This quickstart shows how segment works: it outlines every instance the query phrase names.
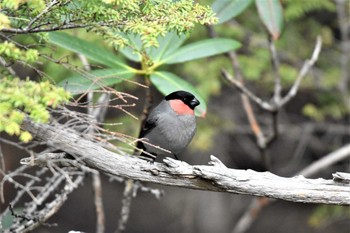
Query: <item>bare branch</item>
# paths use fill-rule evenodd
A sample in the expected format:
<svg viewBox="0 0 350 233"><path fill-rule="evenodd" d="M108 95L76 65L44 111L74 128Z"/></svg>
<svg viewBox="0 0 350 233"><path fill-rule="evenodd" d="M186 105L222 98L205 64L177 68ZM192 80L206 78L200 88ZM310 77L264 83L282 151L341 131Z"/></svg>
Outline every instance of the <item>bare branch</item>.
<svg viewBox="0 0 350 233"><path fill-rule="evenodd" d="M296 95L301 82L306 75L315 63L317 60L321 50L322 46L322 40L320 36L318 36L317 39L316 43L311 59L305 61L303 66L300 71L297 78L289 92L282 99L278 104L277 102L278 107L282 107L283 106L287 103Z"/></svg>
<svg viewBox="0 0 350 233"><path fill-rule="evenodd" d="M224 78L236 87L240 92L245 94L246 95L261 108L268 111L274 111L275 109L272 105L258 97L249 90L239 81L231 77L231 76L226 70L222 69L221 72Z"/></svg>
<svg viewBox="0 0 350 233"><path fill-rule="evenodd" d="M326 155L320 159L309 165L299 172L297 174L305 176L309 176L313 175L322 170L340 161L345 159L350 156L350 144L346 145L327 155ZM239 220L233 229L232 233L242 233L246 232L253 222L257 217L261 210L266 206L270 204L275 200L264 197L256 197L252 199L252 200L248 207L247 207L245 212Z"/></svg>
<svg viewBox="0 0 350 233"><path fill-rule="evenodd" d="M27 130L40 139L48 143L56 148L77 156L90 167L95 168L105 173L137 180L161 184L203 190L216 191L259 196L263 196L295 202L337 204L350 204L350 196L349 198L350 187L330 180L318 179L307 179L301 176L289 178L285 178L274 175L268 172L261 173L250 170L243 170L229 169L212 156L212 161L213 166L202 166L204 165L191 166L184 162L175 160L168 158L164 159L165 164L156 163L152 164L146 162L133 156L126 156L118 155L105 149L98 144L82 138L74 132L63 129L58 125L53 126L31 122L30 120L26 119L23 124L23 129Z"/></svg>
<svg viewBox="0 0 350 233"><path fill-rule="evenodd" d="M96 170L92 170L92 183L94 194L94 199L96 218L96 233L104 233L105 229L105 216L102 195L102 189L100 173ZM110 99L110 93L102 93L98 100L96 104L98 107L94 108L90 107L88 109L88 115L92 117L97 122L102 122L104 119L107 112ZM86 71L90 71L91 67L86 57L82 54L78 54L79 57ZM87 96L88 102L92 104L91 106L94 106L93 100L94 98L94 92L89 92ZM93 134L95 130L92 126L88 130L88 134Z"/></svg>
<svg viewBox="0 0 350 233"><path fill-rule="evenodd" d="M317 37L316 45L311 58L310 60L306 60L298 75L295 82L290 90L279 102L274 105L262 100L250 91L239 81L234 79L224 70L222 70L222 75L240 91L245 94L252 100L260 107L265 110L273 112L274 111L283 106L291 100L296 94L301 83L301 82L311 68L317 60L321 50L322 45L322 41L321 36Z"/></svg>
<svg viewBox="0 0 350 233"><path fill-rule="evenodd" d="M348 157L350 157L350 144L348 144L334 151L309 165L298 173L299 174L307 177L320 171L339 161L341 161Z"/></svg>
<svg viewBox="0 0 350 233"><path fill-rule="evenodd" d="M266 138L262 131L260 126L258 122L257 121L250 102L249 99L245 93L241 92L241 100L251 128L256 138L258 146L261 148L265 148L266 144ZM231 62L232 66L234 70L234 75L235 79L239 81L242 85L243 87L244 83L244 79L239 62L237 56L237 54L233 51L231 51L225 54L229 55L228 56ZM206 26L209 36L213 38L217 37L217 34L213 27L209 25ZM231 84L236 85L231 81L234 80L225 70L221 70L222 74L225 79Z"/></svg>
<svg viewBox="0 0 350 233"><path fill-rule="evenodd" d="M256 141L261 153L261 161L265 168L269 170L270 164L269 159L266 153L266 147L268 143L268 139L264 134L255 116L251 103L247 94L241 91L241 99L244 110L246 114L252 131L255 137ZM237 55L234 51L226 52L230 60L234 71L234 76L236 80L240 83L243 88L244 86L244 79L238 59ZM217 34L213 27L207 24L207 29L209 36L213 38L217 37ZM223 77L231 84L237 86L234 81L225 70L222 70ZM259 98L252 93L251 94L255 96L258 101Z"/></svg>
<svg viewBox="0 0 350 233"><path fill-rule="evenodd" d="M98 171L94 170L92 178L93 180L93 182L94 198L95 209L97 217L97 222L96 226L97 230L96 231L97 233L101 233L105 232L105 217L103 203L102 196L102 192L101 179Z"/></svg>
<svg viewBox="0 0 350 233"><path fill-rule="evenodd" d="M25 29L17 28L4 28L0 29L0 32L6 33L21 34L39 33L42 32L51 32L60 30L64 30L82 28L87 28L92 27L97 25L102 26L111 26L118 27L124 24L125 23L117 23L114 21L108 21L106 22L98 22L93 24L81 23L68 23L60 25L57 25L49 27L42 25L37 27L31 28L23 28Z"/></svg>
<svg viewBox="0 0 350 233"><path fill-rule="evenodd" d="M271 37L270 36L268 41L269 43L269 49L271 56L271 61L275 78L274 90L273 101L274 103L278 103L280 101L281 97L282 86L281 85L281 77L279 71L279 69L280 63L278 58L276 49L273 38Z"/></svg>
<svg viewBox="0 0 350 233"><path fill-rule="evenodd" d="M131 205L134 192L136 192L139 186L134 180L130 179L129 179L125 182L125 186L123 195L122 206L119 219L118 224L116 231L116 233L120 233L124 231L126 229L126 225L129 218L130 210ZM146 93L146 100L144 105L142 114L141 119L141 125L138 138L140 138L142 130L143 127L149 114L152 104L153 101L150 87L151 85L150 78L146 74L145 79ZM136 142L139 143L141 142L141 139ZM136 149L136 147L134 152L135 154Z"/></svg>
<svg viewBox="0 0 350 233"><path fill-rule="evenodd" d="M242 233L246 232L256 218L256 217L265 206L269 204L271 199L269 199L265 197L256 197L251 200L251 201L249 205L246 209L243 215L242 215L232 231L232 233Z"/></svg>
<svg viewBox="0 0 350 233"><path fill-rule="evenodd" d="M119 233L120 233L124 231L126 229L126 225L129 217L131 204L132 203L132 199L137 188L137 184L135 184L135 181L131 179L127 179L125 183L125 187L123 195L122 206L119 220L117 230L114 232Z"/></svg>
<svg viewBox="0 0 350 233"><path fill-rule="evenodd" d="M0 65L1 65L6 68L11 75L15 77L17 77L17 74L13 68L7 64L5 60L0 56Z"/></svg>
<svg viewBox="0 0 350 233"><path fill-rule="evenodd" d="M25 223L14 224L13 223L11 228L4 231L4 233L17 232L29 232L33 230L46 221L54 214L58 211L68 198L68 194L70 194L78 185L82 183L83 179L83 176L77 176L75 180L73 182L73 186L71 185L67 182L62 190L64 191L60 194L55 196L54 200L53 200L49 203L47 203L43 209L37 213L35 218L30 217Z"/></svg>
<svg viewBox="0 0 350 233"><path fill-rule="evenodd" d="M58 4L59 4L59 1L58 0L54 0L49 3L47 7L34 18L30 21L24 30L30 30L31 26L37 21L44 15L48 13L51 9L53 7Z"/></svg>

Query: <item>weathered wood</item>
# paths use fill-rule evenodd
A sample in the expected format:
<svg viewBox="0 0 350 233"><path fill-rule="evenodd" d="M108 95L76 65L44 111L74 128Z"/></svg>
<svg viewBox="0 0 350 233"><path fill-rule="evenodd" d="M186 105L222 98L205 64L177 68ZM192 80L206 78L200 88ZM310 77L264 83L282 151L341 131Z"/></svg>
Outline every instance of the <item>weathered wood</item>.
<svg viewBox="0 0 350 233"><path fill-rule="evenodd" d="M99 170L105 173L141 181L154 183L171 186L175 186L194 189L263 196L295 202L333 204L346 205L350 204L350 185L330 180L320 179L307 179L301 176L287 178L278 176L268 172L258 172L251 170L241 170L228 168L219 160L215 157L211 156L210 166L200 165L192 166L182 161L166 158L163 163L150 163L133 156L125 156L116 154L89 140L85 139L73 130L64 128L57 125L54 126L43 124L34 123L29 120L25 120L22 127L32 133L38 139L47 143L48 145L78 157L88 166Z"/></svg>

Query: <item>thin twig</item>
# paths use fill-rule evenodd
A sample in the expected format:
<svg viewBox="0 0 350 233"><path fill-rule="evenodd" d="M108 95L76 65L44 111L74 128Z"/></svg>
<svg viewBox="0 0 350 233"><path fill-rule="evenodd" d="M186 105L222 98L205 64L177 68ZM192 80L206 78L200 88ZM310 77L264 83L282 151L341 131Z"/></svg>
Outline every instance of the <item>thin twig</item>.
<svg viewBox="0 0 350 233"><path fill-rule="evenodd" d="M130 179L128 179L125 183L125 187L123 195L122 206L120 216L118 223L117 230L114 232L119 233L120 233L124 231L126 229L126 225L129 217L132 200L133 195L134 193L134 189L135 185L136 185L134 181Z"/></svg>
<svg viewBox="0 0 350 233"><path fill-rule="evenodd" d="M94 193L94 198L95 210L97 217L97 222L96 231L97 233L101 233L105 232L105 217L103 203L102 196L102 192L101 179L98 171L94 170L96 171L93 173L92 172L92 177L93 183L92 181Z"/></svg>
<svg viewBox="0 0 350 233"><path fill-rule="evenodd" d="M241 93L241 98L243 106L249 122L251 128L256 138L257 143L259 148L265 148L266 146L266 138L257 120L256 119L254 112L248 97L245 93ZM234 71L235 79L241 82L241 83L243 87L244 81L244 80L240 66L238 59L238 58L235 52L229 52L228 55L231 61L232 67L233 65ZM223 71L221 72L225 72L224 76L227 81L231 83L233 79L229 76L227 72Z"/></svg>
<svg viewBox="0 0 350 233"><path fill-rule="evenodd" d="M243 107L248 118L249 123L252 131L256 138L257 143L259 148L265 148L266 142L266 138L256 118L252 107L248 97L247 98L247 94L243 93L242 92L241 97ZM234 70L235 79L237 79L244 87L244 80L241 68L236 54L233 50L227 53L227 54L231 62L232 66ZM208 24L207 28L211 37L217 37L215 30L209 25ZM227 72L223 71L221 72L225 72L224 76L228 82L232 83L231 81L233 80L228 74ZM264 155L262 155L262 160L264 160Z"/></svg>
<svg viewBox="0 0 350 233"><path fill-rule="evenodd" d="M24 29L25 30L30 30L32 25L37 21L44 15L50 11L51 9L51 8L60 3L58 0L54 0L49 3L47 7L34 18L32 19Z"/></svg>
<svg viewBox="0 0 350 233"><path fill-rule="evenodd" d="M224 78L227 80L237 88L238 88L239 91L247 96L261 108L264 110L270 111L274 111L275 109L271 104L265 101L258 97L249 90L239 81L231 77L231 76L226 70L222 69L221 72Z"/></svg>
<svg viewBox="0 0 350 233"><path fill-rule="evenodd" d="M256 118L250 101L247 95L249 91L249 95L257 97L255 98L259 103L259 98L252 93L244 87L244 80L240 65L236 54L234 51L230 51L225 54L227 54L231 62L234 72L235 79L237 80L241 87L243 86L247 93L241 92L241 99L244 110L246 114L252 131L256 139L256 142L260 151L261 162L266 169L270 168L270 161L267 157L266 151L267 139L262 130ZM213 38L217 36L216 32L212 26L208 25L207 28L209 36ZM226 71L222 70L221 72L226 80L231 84L236 85L231 81L236 81L231 78ZM266 105L262 101L261 104Z"/></svg>
<svg viewBox="0 0 350 233"><path fill-rule="evenodd" d="M225 78L231 83L235 85L238 89L240 91L245 94L260 107L265 110L273 112L277 110L275 109L283 106L287 103L296 95L301 82L306 75L317 60L321 50L322 46L322 40L320 36L318 36L317 39L314 51L313 52L311 59L305 61L303 66L300 71L297 78L289 92L277 103L276 102L276 106L264 101L258 97L246 88L241 82L237 80L232 78L225 70L222 70L222 73Z"/></svg>
<svg viewBox="0 0 350 233"><path fill-rule="evenodd" d="M13 68L7 64L5 60L1 57L0 58L0 65L1 65L7 69L7 70L12 76L17 77L17 74Z"/></svg>
<svg viewBox="0 0 350 233"><path fill-rule="evenodd" d="M66 183L62 193L55 196L53 201L50 201L52 202L46 204L44 208L39 212L37 213L35 218L32 218L28 221L24 223L14 224L12 225L10 229L6 229L3 233L18 232L29 232L33 230L48 220L51 216L57 212L66 201L68 197L68 196L75 188L76 187L81 184L85 177L81 176L77 176L75 180L74 181L73 180L74 184L72 187L69 183Z"/></svg>
<svg viewBox="0 0 350 233"><path fill-rule="evenodd" d="M3 152L2 153L2 149L1 140L0 143L0 173L1 175L5 173L6 169L5 164L5 160ZM0 188L0 192L1 194L1 190Z"/></svg>
<svg viewBox="0 0 350 233"><path fill-rule="evenodd" d="M138 187L138 183L131 179L128 179L125 183L124 193L122 202L122 206L119 219L118 224L116 231L116 233L120 233L124 231L126 229L126 225L129 217L131 204L134 191L133 190ZM145 79L145 85L147 86L146 91L146 100L144 105L142 114L141 119L141 127L140 129L138 138L140 138L142 130L143 127L149 114L151 106L153 101L150 87L151 85L150 78L146 74ZM133 154L135 153L136 149L135 147L135 150ZM139 140L138 143L140 142Z"/></svg>
<svg viewBox="0 0 350 233"><path fill-rule="evenodd" d="M148 116L153 102L153 100L151 92L151 85L150 78L147 76L145 76L145 86L147 86L147 89L146 87L145 92L146 96L144 105L142 115L140 119L141 123L141 128L139 132L139 139L142 131L142 127L143 127Z"/></svg>
<svg viewBox="0 0 350 233"><path fill-rule="evenodd" d="M287 94L283 97L279 103L277 103L278 107L282 107L283 106L287 103L297 94L299 86L300 86L301 82L306 75L315 63L317 60L321 51L322 45L322 41L321 36L318 36L316 42L316 43L311 59L305 61L303 66L300 71L297 78L292 87Z"/></svg>
<svg viewBox="0 0 350 233"><path fill-rule="evenodd" d="M92 185L94 192L94 199L96 218L96 233L104 233L105 229L105 216L103 203L101 179L100 174L97 170L93 170L92 175ZM99 107L95 108L88 108L88 115L98 122L103 122L108 108L108 104L110 99L110 93L102 93L98 100ZM91 67L86 57L82 54L78 54L79 57L86 71L90 71ZM89 92L87 96L88 102L94 105L93 100L94 96L94 92ZM95 130L94 128L89 128L87 134L93 134Z"/></svg>
<svg viewBox="0 0 350 233"><path fill-rule="evenodd" d="M280 63L278 58L276 49L273 38L270 36L269 35L268 45L271 57L271 61L273 69L274 77L274 94L272 99L273 101L273 103L277 103L280 101L281 97L282 86L281 85L281 76L279 72Z"/></svg>
<svg viewBox="0 0 350 233"><path fill-rule="evenodd" d="M99 26L110 26L119 27L124 25L126 23L116 23L115 21L111 20L112 21L94 23L94 25L87 24L85 23L77 24L71 23L67 23L60 25L48 27L42 27L46 25L39 25L38 27L28 28L29 29L23 28L24 29L16 28L4 28L0 29L0 32L6 33L21 34L39 33L42 32L51 32L61 30L75 29L80 28L87 28L98 25Z"/></svg>

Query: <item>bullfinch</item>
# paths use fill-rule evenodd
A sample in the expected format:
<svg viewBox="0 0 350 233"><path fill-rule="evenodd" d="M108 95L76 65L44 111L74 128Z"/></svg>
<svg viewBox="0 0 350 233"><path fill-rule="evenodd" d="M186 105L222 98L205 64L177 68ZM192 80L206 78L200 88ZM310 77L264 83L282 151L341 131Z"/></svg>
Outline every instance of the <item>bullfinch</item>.
<svg viewBox="0 0 350 233"><path fill-rule="evenodd" d="M196 123L194 111L195 107L199 105L200 103L193 94L185 91L175 91L164 98L150 113L142 128L140 135L141 140L138 142L137 147L143 150L140 157L149 160L153 162L156 159L157 155L173 155L177 160L177 155L183 151L191 141L196 131Z"/></svg>

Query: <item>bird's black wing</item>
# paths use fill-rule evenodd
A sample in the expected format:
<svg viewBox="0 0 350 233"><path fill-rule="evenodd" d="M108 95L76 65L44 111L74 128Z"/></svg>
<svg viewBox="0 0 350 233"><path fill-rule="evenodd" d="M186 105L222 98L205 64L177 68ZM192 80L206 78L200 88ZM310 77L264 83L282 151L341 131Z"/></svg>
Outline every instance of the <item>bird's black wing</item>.
<svg viewBox="0 0 350 233"><path fill-rule="evenodd" d="M140 133L139 138L141 138L148 134L152 129L156 127L158 118L154 114L150 114L149 118L147 119L142 128ZM137 148L144 149L146 149L141 141L138 141L137 146Z"/></svg>

